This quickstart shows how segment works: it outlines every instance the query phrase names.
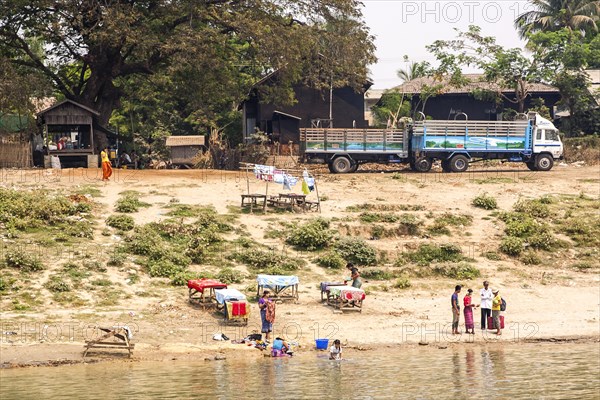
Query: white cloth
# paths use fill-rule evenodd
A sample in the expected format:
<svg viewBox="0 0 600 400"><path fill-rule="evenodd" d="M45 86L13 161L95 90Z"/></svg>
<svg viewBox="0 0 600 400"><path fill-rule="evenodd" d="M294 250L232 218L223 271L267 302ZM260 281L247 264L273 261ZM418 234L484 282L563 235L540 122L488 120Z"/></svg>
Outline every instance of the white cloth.
<svg viewBox="0 0 600 400"><path fill-rule="evenodd" d="M338 350L335 346L336 345L332 345L330 348L330 356L336 359L340 359L342 354L342 350L341 346Z"/></svg>
<svg viewBox="0 0 600 400"><path fill-rule="evenodd" d="M491 289L487 288L489 289L482 288L480 291L481 304L480 305L481 308L491 309L492 307L493 294Z"/></svg>

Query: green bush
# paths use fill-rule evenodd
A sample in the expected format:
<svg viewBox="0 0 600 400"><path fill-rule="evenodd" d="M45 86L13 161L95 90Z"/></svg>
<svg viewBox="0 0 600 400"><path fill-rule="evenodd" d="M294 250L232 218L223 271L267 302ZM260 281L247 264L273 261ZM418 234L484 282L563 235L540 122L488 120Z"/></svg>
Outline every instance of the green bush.
<svg viewBox="0 0 600 400"><path fill-rule="evenodd" d="M122 213L132 213L137 212L140 208L145 207L149 207L150 204L140 201L138 196L134 194L127 194L119 199L118 199L115 205L115 211Z"/></svg>
<svg viewBox="0 0 600 400"><path fill-rule="evenodd" d="M510 220L506 223L505 232L508 236L520 237L521 238L526 238L530 236L539 231L543 227L538 222L531 218L526 216L522 218L515 218Z"/></svg>
<svg viewBox="0 0 600 400"><path fill-rule="evenodd" d="M340 254L335 251L329 251L322 254L317 257L315 261L318 265L325 268L334 269L340 269L344 267L346 263L343 258Z"/></svg>
<svg viewBox="0 0 600 400"><path fill-rule="evenodd" d="M399 234L404 235L410 235L415 236L420 234L420 228L421 222L415 215L409 214L402 214L399 219Z"/></svg>
<svg viewBox="0 0 600 400"><path fill-rule="evenodd" d="M109 216L106 220L106 224L109 226L122 231L129 231L134 228L135 224L133 217L126 215L121 214L117 215L113 215Z"/></svg>
<svg viewBox="0 0 600 400"><path fill-rule="evenodd" d="M270 251L266 251L258 249L247 249L247 250L235 253L234 258L239 261L244 263L257 272L267 273L267 271L274 272L272 271L284 272L295 271L305 264L304 260L288 257L281 254Z"/></svg>
<svg viewBox="0 0 600 400"><path fill-rule="evenodd" d="M376 263L377 259L377 255L375 249L366 243L363 239L352 237L342 237L335 242L334 247L337 252L347 261L359 265L372 265Z"/></svg>
<svg viewBox="0 0 600 400"><path fill-rule="evenodd" d="M440 224L453 226L458 227L471 225L473 221L473 216L465 214L457 215L447 212L436 218L436 222L439 222Z"/></svg>
<svg viewBox="0 0 600 400"><path fill-rule="evenodd" d="M187 267L185 266L178 265L169 260L161 259L162 260L150 261L147 266L147 270L148 274L152 277L159 277L172 278L178 273L186 271Z"/></svg>
<svg viewBox="0 0 600 400"><path fill-rule="evenodd" d="M235 270L231 268L223 268L217 274L216 278L220 281L227 284L232 284L234 283L239 284L244 280L245 276L239 271Z"/></svg>
<svg viewBox="0 0 600 400"><path fill-rule="evenodd" d="M86 221L73 221L66 223L62 224L61 229L62 233L69 236L79 238L89 238L89 239L93 238L93 228L90 222Z"/></svg>
<svg viewBox="0 0 600 400"><path fill-rule="evenodd" d="M538 265L542 263L542 260L535 252L529 251L522 255L521 255L520 259L524 264L529 265Z"/></svg>
<svg viewBox="0 0 600 400"><path fill-rule="evenodd" d="M91 284L91 285L104 287L113 285L112 281L108 279L103 278L99 278L90 282Z"/></svg>
<svg viewBox="0 0 600 400"><path fill-rule="evenodd" d="M491 196L486 193L484 193L472 199L472 205L476 207L488 210L496 209L497 207L497 202L495 198Z"/></svg>
<svg viewBox="0 0 600 400"><path fill-rule="evenodd" d="M107 263L107 265L115 267L119 267L123 266L127 258L123 251L123 249L119 248L115 248L109 257L109 259Z"/></svg>
<svg viewBox="0 0 600 400"><path fill-rule="evenodd" d="M134 232L126 238L127 245L126 246L127 250L133 254L138 255L148 255L152 252L154 248L160 245L162 241L160 235L148 225L134 227Z"/></svg>
<svg viewBox="0 0 600 400"><path fill-rule="evenodd" d="M442 276L459 280L469 280L480 277L480 271L474 266L468 263L464 262L460 262L457 264L445 264L437 266L433 269L434 273Z"/></svg>
<svg viewBox="0 0 600 400"><path fill-rule="evenodd" d="M71 286L60 277L56 275L50 277L50 278L45 285L48 290L54 293L60 293L67 292L71 291Z"/></svg>
<svg viewBox="0 0 600 400"><path fill-rule="evenodd" d="M202 263L205 259L210 248L211 243L209 239L203 236L197 236L192 238L189 242L185 251L185 255L190 258L192 262L198 264Z"/></svg>
<svg viewBox="0 0 600 400"><path fill-rule="evenodd" d="M535 199L533 200L521 200L517 202L514 206L514 211L536 218L548 218L551 214L547 200Z"/></svg>
<svg viewBox="0 0 600 400"><path fill-rule="evenodd" d="M287 243L302 249L309 250L317 250L328 246L333 238L334 234L329 228L329 222L321 218L317 218L300 226L293 228L290 235L286 241Z"/></svg>
<svg viewBox="0 0 600 400"><path fill-rule="evenodd" d="M394 214L385 213L363 212L359 217L362 222L370 223L379 222L386 223L390 223L397 222L400 218Z"/></svg>
<svg viewBox="0 0 600 400"><path fill-rule="evenodd" d="M427 232L432 235L436 236L440 236L444 235L451 236L451 232L450 230L444 222L439 221L435 221L432 225L427 227Z"/></svg>
<svg viewBox="0 0 600 400"><path fill-rule="evenodd" d="M21 249L17 249L15 250L9 250L5 255L5 264L9 267L18 269L24 272L31 272L40 271L45 269L45 267L41 261L37 258L31 256Z"/></svg>
<svg viewBox="0 0 600 400"><path fill-rule="evenodd" d="M497 261L502 260L502 256L496 252L490 251L488 252L483 253L483 256L488 259L493 261Z"/></svg>
<svg viewBox="0 0 600 400"><path fill-rule="evenodd" d="M399 289L406 289L412 286L412 285L410 281L407 277L400 277L402 278L398 278L396 282L393 285L394 288Z"/></svg>
<svg viewBox="0 0 600 400"><path fill-rule="evenodd" d="M538 232L532 235L527 239L530 246L535 249L550 251L557 247L558 243L556 239L551 233L542 231L544 232Z"/></svg>
<svg viewBox="0 0 600 400"><path fill-rule="evenodd" d="M572 265L572 268L578 269L580 271L585 271L590 270L594 268L594 266L591 262L587 261L580 261L582 262L578 262ZM599 265L596 265L596 269L598 266Z"/></svg>
<svg viewBox="0 0 600 400"><path fill-rule="evenodd" d="M17 230L22 231L33 228L49 225L55 225L64 222L65 217L79 215L91 212L91 204L83 202L80 203L72 200L62 195L53 195L46 191L39 190L30 192L0 188L0 223L5 224L7 230Z"/></svg>
<svg viewBox="0 0 600 400"><path fill-rule="evenodd" d="M500 251L510 256L517 256L522 253L524 249L524 245L523 240L517 237L510 236L503 239L500 245Z"/></svg>
<svg viewBox="0 0 600 400"><path fill-rule="evenodd" d="M365 279L374 280L390 280L396 277L397 275L396 273L387 269L365 269L360 272L361 277Z"/></svg>
<svg viewBox="0 0 600 400"><path fill-rule="evenodd" d="M433 262L439 262L452 261L457 262L465 259L460 248L456 245L452 244L443 244L439 245L433 244L421 244L417 250L406 254L405 257L411 262L421 265L428 265Z"/></svg>

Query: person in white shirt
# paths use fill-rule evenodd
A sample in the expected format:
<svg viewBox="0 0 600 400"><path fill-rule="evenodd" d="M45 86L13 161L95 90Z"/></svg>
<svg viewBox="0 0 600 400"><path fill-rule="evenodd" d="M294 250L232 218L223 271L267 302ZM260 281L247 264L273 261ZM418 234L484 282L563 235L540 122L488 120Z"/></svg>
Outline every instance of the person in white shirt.
<svg viewBox="0 0 600 400"><path fill-rule="evenodd" d="M342 350L341 346L340 341L339 339L335 339L334 343L330 348L330 360L341 360L342 358Z"/></svg>
<svg viewBox="0 0 600 400"><path fill-rule="evenodd" d="M492 291L489 287L489 281L484 281L483 283L484 287L480 291L481 305L480 303L481 311L481 329L485 330L486 326L487 318L491 316L492 301L494 297Z"/></svg>

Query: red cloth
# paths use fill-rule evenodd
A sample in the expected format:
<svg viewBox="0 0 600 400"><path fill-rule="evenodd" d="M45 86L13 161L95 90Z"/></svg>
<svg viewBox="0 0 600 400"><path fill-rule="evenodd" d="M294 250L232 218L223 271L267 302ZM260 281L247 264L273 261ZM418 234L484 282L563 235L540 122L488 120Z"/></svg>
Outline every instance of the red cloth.
<svg viewBox="0 0 600 400"><path fill-rule="evenodd" d="M187 286L191 289L195 289L201 292L206 288L225 289L227 288L227 285L217 280L213 279L198 279L194 280L188 280Z"/></svg>
<svg viewBox="0 0 600 400"><path fill-rule="evenodd" d="M232 315L235 316L242 316L246 315L246 302L232 302Z"/></svg>

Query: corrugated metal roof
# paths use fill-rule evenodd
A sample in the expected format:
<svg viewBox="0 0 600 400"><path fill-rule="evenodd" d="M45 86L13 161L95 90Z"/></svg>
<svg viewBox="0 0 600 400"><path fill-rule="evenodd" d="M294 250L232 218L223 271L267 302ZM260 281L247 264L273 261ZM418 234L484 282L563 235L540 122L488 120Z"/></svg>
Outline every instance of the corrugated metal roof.
<svg viewBox="0 0 600 400"><path fill-rule="evenodd" d="M196 136L171 136L166 139L166 146L170 147L183 146L192 146L205 145L205 136L198 135Z"/></svg>
<svg viewBox="0 0 600 400"><path fill-rule="evenodd" d="M39 112L36 114L39 116L48 112L67 103L70 103L78 107L98 116L101 114L97 111L81 104L71 100L67 99L63 101L55 104L54 105Z"/></svg>
<svg viewBox="0 0 600 400"><path fill-rule="evenodd" d="M464 94L469 93L475 89L485 89L494 91L498 91L498 85L491 83L485 81L483 74L462 74L470 82L463 86L459 87L455 87L448 84L449 79L436 80L432 77L423 77L414 79L392 89L401 93L414 94L419 94L425 85L430 86L443 85L442 94ZM551 93L558 92L558 88L542 83L534 83L529 85L529 92L536 93L543 93L541 92ZM501 92L508 93L513 93L515 89L509 88L503 88Z"/></svg>

